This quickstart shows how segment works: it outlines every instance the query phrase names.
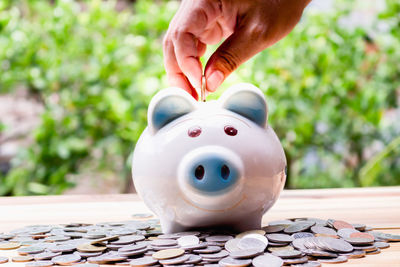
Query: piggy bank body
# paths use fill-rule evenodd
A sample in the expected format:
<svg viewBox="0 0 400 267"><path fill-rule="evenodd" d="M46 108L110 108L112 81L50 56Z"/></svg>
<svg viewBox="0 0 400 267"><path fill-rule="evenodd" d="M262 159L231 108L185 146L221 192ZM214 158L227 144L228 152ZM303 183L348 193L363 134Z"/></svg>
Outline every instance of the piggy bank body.
<svg viewBox="0 0 400 267"><path fill-rule="evenodd" d="M197 102L184 90L177 88L171 88L160 91L151 101L148 112L148 125L136 145L133 157L132 174L136 190L150 209L159 216L163 233L177 232L195 228L222 226L238 231L260 228L262 216L275 202L283 188L286 178L286 159L280 142L273 130L267 123L267 106L263 93L251 84L238 84L227 90L217 101Z"/></svg>

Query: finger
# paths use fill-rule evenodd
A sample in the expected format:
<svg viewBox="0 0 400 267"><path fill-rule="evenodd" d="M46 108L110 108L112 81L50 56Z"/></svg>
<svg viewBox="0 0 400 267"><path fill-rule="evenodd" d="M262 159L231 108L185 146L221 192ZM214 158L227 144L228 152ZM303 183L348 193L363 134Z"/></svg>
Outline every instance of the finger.
<svg viewBox="0 0 400 267"><path fill-rule="evenodd" d="M205 54L207 46L203 42L199 41L198 40L197 47L199 57L203 56Z"/></svg>
<svg viewBox="0 0 400 267"><path fill-rule="evenodd" d="M264 49L266 47L264 30L257 27L246 26L238 29L225 41L221 44L208 61L205 70L206 82L208 91L214 92L216 89L224 80L231 73L239 66L253 56Z"/></svg>
<svg viewBox="0 0 400 267"><path fill-rule="evenodd" d="M199 59L199 55L197 45L198 41L194 35L190 33L185 32L183 33L179 33L177 39L172 41L174 46L176 58L178 65L181 70L188 78L191 84L197 88L201 87L202 65Z"/></svg>
<svg viewBox="0 0 400 267"><path fill-rule="evenodd" d="M168 82L171 86L175 86L181 88L185 90L189 93L196 99L199 99L196 90L192 87L190 83L180 69L177 63L175 56L174 48L172 43L167 33L163 44L164 56L164 65L166 69L167 76Z"/></svg>

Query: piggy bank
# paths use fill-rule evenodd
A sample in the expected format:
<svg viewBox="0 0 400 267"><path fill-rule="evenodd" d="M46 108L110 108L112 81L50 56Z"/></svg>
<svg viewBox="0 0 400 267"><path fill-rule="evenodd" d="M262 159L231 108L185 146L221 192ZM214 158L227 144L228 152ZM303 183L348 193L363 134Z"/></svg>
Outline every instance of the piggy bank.
<svg viewBox="0 0 400 267"><path fill-rule="evenodd" d="M132 173L134 184L138 193L150 209L159 217L163 233L173 233L195 228L212 227L226 227L235 231L242 231L260 228L263 214L274 204L283 188L286 178L286 158L279 140L267 121L268 110L264 95L258 88L250 84L238 84L228 89L217 101L199 102L181 88L168 88L157 93L151 101L148 110L148 126L139 138L133 154Z"/></svg>

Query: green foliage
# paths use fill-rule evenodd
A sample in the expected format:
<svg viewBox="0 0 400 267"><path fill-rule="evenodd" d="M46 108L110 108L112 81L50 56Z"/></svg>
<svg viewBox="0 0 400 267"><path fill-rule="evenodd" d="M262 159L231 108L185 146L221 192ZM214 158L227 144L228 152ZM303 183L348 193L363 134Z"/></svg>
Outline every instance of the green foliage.
<svg viewBox="0 0 400 267"><path fill-rule="evenodd" d="M6 177L0 178L0 195L15 195L60 193L73 185L67 178L69 174L78 173L86 165L95 163L97 169L107 169L119 173L123 182L129 175L129 157L135 143L146 125L146 110L152 95L166 85L162 54L162 36L178 6L178 2L140 0L120 12L115 10L115 1L92 0L79 3L74 1L60 0L53 5L46 1L0 1L0 93L6 93L22 86L40 98L45 108L40 125L34 133L34 144L19 154L13 161L13 167ZM336 187L385 184L399 184L400 164L396 164L400 149L393 147L392 142L399 133L382 127L382 117L385 111L396 106L395 96L400 87L400 38L399 5L396 0L387 0L389 6L379 19L389 25L390 31L380 33L370 42L364 29L340 27L339 20L346 12L337 9L332 13L319 14L310 12L289 36L245 64L225 83L224 87L237 80L254 83L265 91L270 108L269 121L281 139L288 158L289 176L288 186L292 188L315 187ZM365 154L375 140L390 146L390 151L369 163ZM369 167L361 172L369 177L363 180L360 170L363 166L374 166L374 173Z"/></svg>

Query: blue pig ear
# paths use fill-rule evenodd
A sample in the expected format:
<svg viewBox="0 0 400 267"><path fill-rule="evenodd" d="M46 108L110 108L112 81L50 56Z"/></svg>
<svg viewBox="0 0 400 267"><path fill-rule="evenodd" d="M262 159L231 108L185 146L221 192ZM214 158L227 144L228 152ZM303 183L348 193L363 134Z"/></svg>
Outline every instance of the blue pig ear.
<svg viewBox="0 0 400 267"><path fill-rule="evenodd" d="M222 107L226 109L236 113L250 120L255 123L261 127L265 128L267 123L267 114L268 110L266 102L264 95L260 89L255 86L251 84L245 83L241 83L231 87L221 96L219 100L221 103Z"/></svg>
<svg viewBox="0 0 400 267"><path fill-rule="evenodd" d="M197 103L192 96L182 89L176 87L172 87L163 90L156 94L152 99L149 105L148 112L148 124L150 131L154 134L169 123L180 117L189 113L196 109L196 105Z"/></svg>

